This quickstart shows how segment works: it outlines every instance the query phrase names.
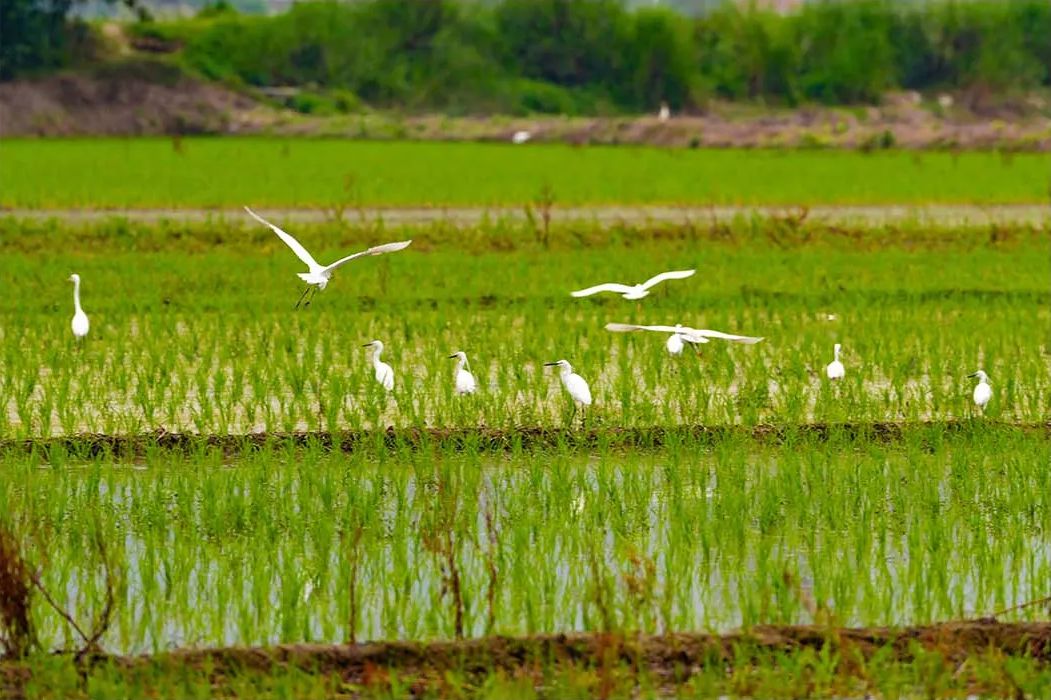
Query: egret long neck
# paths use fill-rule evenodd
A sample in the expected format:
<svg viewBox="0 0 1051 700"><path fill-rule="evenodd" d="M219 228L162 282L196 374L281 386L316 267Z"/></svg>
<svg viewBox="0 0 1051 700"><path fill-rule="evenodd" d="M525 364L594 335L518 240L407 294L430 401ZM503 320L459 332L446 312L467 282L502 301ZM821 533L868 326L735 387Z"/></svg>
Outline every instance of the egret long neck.
<svg viewBox="0 0 1051 700"><path fill-rule="evenodd" d="M380 361L380 356L382 351L378 348L373 348L373 356L372 360L374 366L378 368Z"/></svg>
<svg viewBox="0 0 1051 700"><path fill-rule="evenodd" d="M80 280L77 278L74 282L74 294L73 292L75 311L77 313L81 313L82 309L80 301Z"/></svg>
<svg viewBox="0 0 1051 700"><path fill-rule="evenodd" d="M837 345L837 347L834 347L834 359L835 361L839 361L840 353L840 349Z"/></svg>

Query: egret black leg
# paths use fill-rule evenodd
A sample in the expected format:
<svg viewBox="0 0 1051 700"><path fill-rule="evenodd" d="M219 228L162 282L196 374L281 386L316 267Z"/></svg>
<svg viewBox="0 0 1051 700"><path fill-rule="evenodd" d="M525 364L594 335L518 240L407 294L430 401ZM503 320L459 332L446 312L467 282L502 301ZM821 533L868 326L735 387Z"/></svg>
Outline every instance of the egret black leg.
<svg viewBox="0 0 1051 700"><path fill-rule="evenodd" d="M304 308L309 307L313 299L317 292L318 288L315 286L311 287L312 291L309 297L305 303Z"/></svg>
<svg viewBox="0 0 1051 700"><path fill-rule="evenodd" d="M294 308L295 309L299 309L304 299L309 292L313 286L308 284L304 291L299 298Z"/></svg>

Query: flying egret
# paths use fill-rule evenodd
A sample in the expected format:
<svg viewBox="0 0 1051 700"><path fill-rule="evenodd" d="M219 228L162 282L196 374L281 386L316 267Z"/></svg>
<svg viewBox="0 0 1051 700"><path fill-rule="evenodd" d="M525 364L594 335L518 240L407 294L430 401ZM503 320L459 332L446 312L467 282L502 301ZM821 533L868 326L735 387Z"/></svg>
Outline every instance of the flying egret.
<svg viewBox="0 0 1051 700"><path fill-rule="evenodd" d="M67 279L73 283L74 287L73 295L75 312L71 322L72 331L76 339L83 339L88 334L90 325L88 317L81 307L80 298L80 284L81 280L79 275L74 273Z"/></svg>
<svg viewBox="0 0 1051 700"><path fill-rule="evenodd" d="M573 416L575 416L578 407L582 409L592 404L592 396L587 382L578 374L573 372L572 367L567 360L562 359L554 362L544 363L544 366L558 366L560 370L560 375L563 386L570 395L574 402Z"/></svg>
<svg viewBox="0 0 1051 700"><path fill-rule="evenodd" d="M511 142L517 145L523 144L530 140L532 136L531 132L525 130L521 130L515 132L512 136Z"/></svg>
<svg viewBox="0 0 1051 700"><path fill-rule="evenodd" d="M988 375L983 370L979 370L974 373L967 376L970 378L978 378L979 382L976 386L973 392L973 400L976 406L983 410L986 405L990 400L992 396L992 390L988 382Z"/></svg>
<svg viewBox="0 0 1051 700"><path fill-rule="evenodd" d="M365 344L361 347L371 347L373 350L372 359L376 381L383 386L385 390L389 391L393 390L394 384L394 374L390 365L380 360L380 356L385 346L383 342L379 340L375 340Z"/></svg>
<svg viewBox="0 0 1051 700"><path fill-rule="evenodd" d="M466 353L459 351L449 356L449 359L458 359L455 377L455 394L460 395L471 394L475 393L477 387L475 378L467 368L468 362Z"/></svg>
<svg viewBox="0 0 1051 700"><path fill-rule="evenodd" d="M627 285L616 283L607 283L572 292L571 297L583 297L602 292L612 292L621 294L624 299L631 300L641 299L649 294L649 288L667 280L680 279L685 279L695 274L695 270L689 270L664 272L653 277L641 284L633 285Z"/></svg>
<svg viewBox="0 0 1051 700"><path fill-rule="evenodd" d="M764 338L729 334L714 330L689 328L678 324L674 326L656 325L655 326L615 323L610 323L605 326L608 331L618 332L651 331L667 333L671 334L666 343L667 351L673 355L678 355L683 351L684 343L699 344L709 343L712 338L743 344L754 344L760 342Z"/></svg>
<svg viewBox="0 0 1051 700"><path fill-rule="evenodd" d="M309 269L307 273L296 273L308 285L294 308L299 308L308 292L313 291L310 298L306 303L308 307L314 296L318 290L324 290L336 270L348 262L359 257L377 255L399 251L405 248L411 244L412 240L383 244L342 258L331 264L326 266L319 264L298 240L275 225L265 220L246 206L245 211L256 220L272 229L288 246Z"/></svg>
<svg viewBox="0 0 1051 700"><path fill-rule="evenodd" d="M834 346L834 360L826 366L826 374L829 380L837 380L842 379L845 375L845 368L843 364L840 360L841 344L837 343Z"/></svg>

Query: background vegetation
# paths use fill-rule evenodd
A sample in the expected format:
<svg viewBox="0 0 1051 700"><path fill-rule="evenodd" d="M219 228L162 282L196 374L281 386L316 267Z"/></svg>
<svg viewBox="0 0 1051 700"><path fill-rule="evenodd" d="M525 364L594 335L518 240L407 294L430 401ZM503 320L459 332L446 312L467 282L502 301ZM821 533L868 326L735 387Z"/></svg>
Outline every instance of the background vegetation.
<svg viewBox="0 0 1051 700"><path fill-rule="evenodd" d="M694 18L655 6L629 9L617 0L503 0L492 5L441 0L424 3L369 0L354 3L312 2L295 4L289 12L274 17L240 16L227 5L207 8L198 19L171 23L142 22L132 27L135 34L173 42L187 66L207 77L252 86L305 86L339 94L338 108L354 109L363 101L373 105L466 112L490 111L572 113L653 110L664 100L674 109L699 108L711 97L767 100L791 105L802 102L861 103L877 101L884 91L897 88L967 90L976 96L1048 85L1051 63L1051 4L1038 0L913 5L877 0L807 4L796 13L785 15L728 5ZM0 78L58 65L68 59L69 29L53 11L42 25L37 5L23 0L4 2L4 41L0 42Z"/></svg>

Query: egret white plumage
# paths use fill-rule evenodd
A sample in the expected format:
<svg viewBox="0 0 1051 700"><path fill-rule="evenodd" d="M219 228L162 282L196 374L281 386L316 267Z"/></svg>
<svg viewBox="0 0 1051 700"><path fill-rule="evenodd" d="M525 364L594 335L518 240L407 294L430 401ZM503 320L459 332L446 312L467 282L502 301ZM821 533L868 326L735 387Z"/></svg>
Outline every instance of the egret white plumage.
<svg viewBox="0 0 1051 700"><path fill-rule="evenodd" d="M512 143L519 145L525 143L530 140L532 135L531 132L525 130L521 130L515 132L512 136Z"/></svg>
<svg viewBox="0 0 1051 700"><path fill-rule="evenodd" d="M670 117L670 108L666 102L662 102L659 110L658 117L661 122L666 122Z"/></svg>
<svg viewBox="0 0 1051 700"><path fill-rule="evenodd" d="M393 390L394 384L394 374L390 365L380 360L380 356L384 349L384 343L378 339L365 344L361 347L372 347L372 361L374 368L374 375L376 380L385 390L389 391Z"/></svg>
<svg viewBox="0 0 1051 700"><path fill-rule="evenodd" d="M605 326L608 331L617 332L651 331L671 334L666 343L667 351L674 356L681 353L684 347L684 343L699 344L709 343L711 339L718 339L743 344L754 344L760 342L764 338L731 334L707 329L695 329L678 324L674 326L658 325L641 325L617 323L610 323Z"/></svg>
<svg viewBox="0 0 1051 700"><path fill-rule="evenodd" d="M88 317L81 307L80 296L80 287L81 279L79 275L75 273L68 278L74 285L73 297L75 312L71 322L71 327L75 338L80 339L84 338L89 332L90 325Z"/></svg>
<svg viewBox="0 0 1051 700"><path fill-rule="evenodd" d="M296 274L308 285L294 308L299 308L308 292L314 291L306 303L307 307L318 290L324 290L336 270L348 262L360 257L377 255L399 251L411 245L412 240L384 244L344 257L329 265L320 265L298 240L275 225L262 218L246 206L245 211L256 220L270 228L296 255L308 268L308 272Z"/></svg>
<svg viewBox="0 0 1051 700"><path fill-rule="evenodd" d="M468 364L467 354L462 351L458 351L448 357L451 359L458 359L455 375L455 393L458 395L463 395L475 393L477 386L475 378L467 368Z"/></svg>
<svg viewBox="0 0 1051 700"><path fill-rule="evenodd" d="M840 360L841 344L837 343L834 346L834 360L826 366L826 375L831 380L837 380L842 379L845 375L845 368L843 364Z"/></svg>
<svg viewBox="0 0 1051 700"><path fill-rule="evenodd" d="M992 391L991 387L988 383L988 375L983 370L979 370L974 373L970 374L968 378L978 378L979 382L975 387L973 393L973 400L976 406L983 410L992 397Z"/></svg>
<svg viewBox="0 0 1051 700"><path fill-rule="evenodd" d="M640 284L634 285L628 285L616 283L607 283L572 292L571 296L580 298L602 292L612 292L621 294L624 299L633 300L641 299L649 294L649 289L658 284L667 280L685 279L695 274L695 270L685 270L681 271L671 271L661 273Z"/></svg>
<svg viewBox="0 0 1051 700"><path fill-rule="evenodd" d="M554 362L544 363L544 366L558 366L560 370L560 378L564 387L574 401L574 416L577 409L592 405L592 397L588 384L579 374L575 373L567 360L562 359Z"/></svg>

